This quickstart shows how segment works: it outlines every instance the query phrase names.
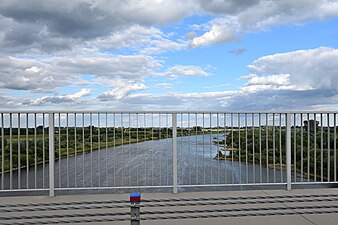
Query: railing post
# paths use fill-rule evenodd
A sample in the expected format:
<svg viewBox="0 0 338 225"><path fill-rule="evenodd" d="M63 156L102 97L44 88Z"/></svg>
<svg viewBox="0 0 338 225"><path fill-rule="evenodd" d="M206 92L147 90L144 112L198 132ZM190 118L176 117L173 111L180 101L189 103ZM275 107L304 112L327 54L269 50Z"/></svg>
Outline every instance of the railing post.
<svg viewBox="0 0 338 225"><path fill-rule="evenodd" d="M54 189L54 165L55 161L54 156L54 118L54 113L49 113L49 195L50 197L54 197L55 196Z"/></svg>
<svg viewBox="0 0 338 225"><path fill-rule="evenodd" d="M287 184L287 190L290 191L291 189L291 163L292 165L291 158L291 115L292 114L288 113L286 115L286 160Z"/></svg>
<svg viewBox="0 0 338 225"><path fill-rule="evenodd" d="M178 114L174 113L172 115L172 142L173 160L173 193L178 193L178 170L177 165L178 161L177 156L177 115Z"/></svg>

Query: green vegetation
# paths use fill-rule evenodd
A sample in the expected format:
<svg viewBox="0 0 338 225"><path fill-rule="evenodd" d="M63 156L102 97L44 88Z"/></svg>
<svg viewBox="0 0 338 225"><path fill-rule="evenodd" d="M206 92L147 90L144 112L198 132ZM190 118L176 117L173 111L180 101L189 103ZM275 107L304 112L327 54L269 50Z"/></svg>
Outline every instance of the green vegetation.
<svg viewBox="0 0 338 225"><path fill-rule="evenodd" d="M233 146L233 152L226 158L230 158L234 157L235 160L245 161L247 156L249 162L261 163L265 166L268 162L271 166L273 163L285 166L286 160L286 131L285 127L280 128L275 126L275 132L272 127L261 127L261 129L257 128L248 128L246 133L245 128L235 129L231 132L227 131L226 138L226 142L227 148L231 149ZM296 168L300 171L303 166L303 173L307 175L309 161L310 178L314 178L315 170L315 160L316 162L316 174L319 179L322 171L325 180L330 177L331 181L334 177L334 142L337 137L334 137L334 128L321 127L317 127L315 137L313 129L308 132L306 127L301 128L296 126L296 130L292 126L291 131L291 143L292 163L297 163L296 164ZM220 150L214 159L224 159L225 155ZM224 146L225 140L218 141L214 141L214 145ZM273 131L275 138L275 142L273 139ZM295 169L293 164L291 169ZM301 159L303 156L303 164ZM327 174L329 170L331 174ZM261 141L260 138L260 131L261 133ZM301 138L303 134L303 139Z"/></svg>

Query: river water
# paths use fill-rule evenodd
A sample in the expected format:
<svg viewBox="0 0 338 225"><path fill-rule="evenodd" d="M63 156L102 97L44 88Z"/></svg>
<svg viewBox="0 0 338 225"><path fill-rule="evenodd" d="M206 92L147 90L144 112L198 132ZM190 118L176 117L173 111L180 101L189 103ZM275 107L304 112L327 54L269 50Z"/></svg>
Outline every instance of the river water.
<svg viewBox="0 0 338 225"><path fill-rule="evenodd" d="M82 155L73 156L55 161L55 187L59 188L76 187L118 187L141 186L168 186L172 185L172 139L164 139L162 140L150 141L121 146L105 149ZM212 144L213 138L218 136L214 134L212 135L202 135L183 137L178 138L178 185L225 184L256 183L276 183L285 182L286 176L284 169L280 171L278 166L268 168L264 165L260 166L259 162L255 164L231 160L231 155L225 160L214 160L217 153L218 147ZM36 173L34 166L29 168L28 177L28 183L26 169L21 169L20 184L20 188L27 188L27 183L30 189L39 188L48 188L48 163L45 163L45 170L41 164L37 166ZM17 171L13 171L12 188L14 189L18 188L19 179ZM9 189L11 181L7 172L4 177L4 188ZM245 154L243 150L241 154Z"/></svg>

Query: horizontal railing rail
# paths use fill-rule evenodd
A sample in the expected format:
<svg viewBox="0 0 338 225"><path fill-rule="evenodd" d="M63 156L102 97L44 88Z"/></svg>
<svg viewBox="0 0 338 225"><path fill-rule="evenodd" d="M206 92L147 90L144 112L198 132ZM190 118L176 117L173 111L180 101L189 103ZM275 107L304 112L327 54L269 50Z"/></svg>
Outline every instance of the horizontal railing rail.
<svg viewBox="0 0 338 225"><path fill-rule="evenodd" d="M291 184L337 184L337 111L245 112L207 111L68 111L29 111L15 110L11 111L1 110L0 115L0 149L1 153L0 168L0 192L17 191L49 190L52 196L55 190L121 189L172 188L174 193L181 189L194 189L204 187L271 185L286 185L287 189L291 189Z"/></svg>

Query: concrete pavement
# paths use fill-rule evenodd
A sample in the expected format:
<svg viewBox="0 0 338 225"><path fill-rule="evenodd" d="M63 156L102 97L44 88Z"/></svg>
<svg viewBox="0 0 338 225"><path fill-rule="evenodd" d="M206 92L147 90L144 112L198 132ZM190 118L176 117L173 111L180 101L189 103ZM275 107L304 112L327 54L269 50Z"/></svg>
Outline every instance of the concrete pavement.
<svg viewBox="0 0 338 225"><path fill-rule="evenodd" d="M290 191L280 190L266 190L202 192L186 192L177 194L167 193L142 193L142 200L153 200L150 202L142 202L141 211L141 218L159 216L170 217L211 215L211 218L201 218L158 220L141 220L141 224L155 225L198 224L211 224L209 225L228 224L234 225L238 224L281 225L287 224L306 225L311 225L315 224L326 225L338 224L338 189L334 188L327 188L323 189L299 189ZM3 197L0 198L0 224L29 224L51 221L62 223L68 220L73 222L67 224L130 224L130 221L120 222L116 221L112 222L75 223L78 221L88 218L98 219L99 218L108 219L113 217L106 217L105 214L114 213L129 213L130 209L128 207L129 194L100 194L98 195L66 195L53 197L41 196ZM183 210L206 210L210 213L199 213L161 214L149 215L142 214L142 212L167 211L172 211L174 210L180 211ZM195 201L173 201L178 198L185 199L189 198L206 199L214 198L210 201L199 201L205 204L190 204ZM113 207L114 204L104 202L104 201L126 201L118 205L122 207ZM73 215L80 214L85 215L80 217L56 217L59 215ZM179 203L184 204L175 206L165 205L168 203ZM99 213L103 216L91 217L88 215ZM17 219L21 217L35 217L35 219ZM163 204L163 206L151 207L151 204ZM118 217L129 218L129 214L124 216L115 216ZM172 199L168 202L160 201L164 199ZM18 217L16 220L8 219ZM32 211L31 209L42 209ZM21 208L22 211L15 211ZM23 207L18 207L20 203Z"/></svg>

